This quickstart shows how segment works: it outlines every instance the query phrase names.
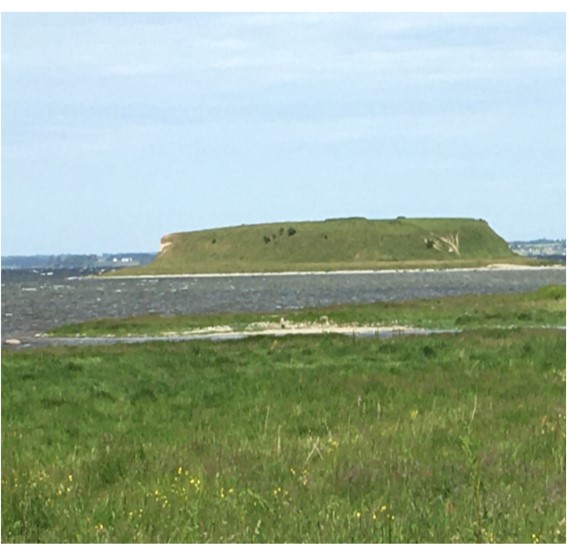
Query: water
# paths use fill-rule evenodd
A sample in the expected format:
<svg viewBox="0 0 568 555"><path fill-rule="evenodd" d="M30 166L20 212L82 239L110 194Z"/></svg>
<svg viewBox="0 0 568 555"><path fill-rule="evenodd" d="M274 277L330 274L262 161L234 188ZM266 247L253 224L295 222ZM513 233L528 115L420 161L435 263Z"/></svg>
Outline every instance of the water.
<svg viewBox="0 0 568 555"><path fill-rule="evenodd" d="M80 274L67 271L43 272L2 270L2 339L10 337L30 337L66 323L85 321L89 319L149 314L191 314L241 312L276 312L281 310L349 303L359 303L435 297L473 293L477 294L531 291L548 284L565 284L565 268L539 268L541 269L480 271L476 270L310 275L113 279L78 279Z"/></svg>

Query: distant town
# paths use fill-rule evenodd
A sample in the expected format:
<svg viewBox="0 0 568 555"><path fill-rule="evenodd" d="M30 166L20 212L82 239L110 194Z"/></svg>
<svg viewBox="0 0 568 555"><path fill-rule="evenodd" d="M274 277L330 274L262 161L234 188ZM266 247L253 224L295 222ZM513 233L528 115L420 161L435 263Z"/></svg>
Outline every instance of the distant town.
<svg viewBox="0 0 568 555"><path fill-rule="evenodd" d="M110 253L82 255L70 254L23 256L1 256L1 270L44 269L48 270L67 269L90 269L99 271L109 269L138 266L147 264L156 258L157 253ZM523 256L547 260L554 260L564 264L566 260L566 240L537 239L530 241L513 241L508 243L512 251Z"/></svg>
<svg viewBox="0 0 568 555"><path fill-rule="evenodd" d="M18 256L2 256L1 261L1 266L3 270L44 269L50 270L65 269L90 269L97 270L128 267L144 265L152 261L155 257L157 253L106 253L98 255L94 254L86 255L67 254L53 255Z"/></svg>
<svg viewBox="0 0 568 555"><path fill-rule="evenodd" d="M526 241L517 241L509 242L509 245L512 251L523 256L551 260L557 260L565 263L566 257L566 239L559 240L537 239L538 240Z"/></svg>

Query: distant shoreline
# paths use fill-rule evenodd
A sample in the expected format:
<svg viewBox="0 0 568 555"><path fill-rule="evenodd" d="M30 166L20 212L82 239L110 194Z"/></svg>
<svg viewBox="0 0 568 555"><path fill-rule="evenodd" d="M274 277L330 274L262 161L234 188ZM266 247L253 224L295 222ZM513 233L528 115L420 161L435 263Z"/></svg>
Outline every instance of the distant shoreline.
<svg viewBox="0 0 568 555"><path fill-rule="evenodd" d="M163 279L186 278L208 278L231 277L271 277L335 275L362 275L408 273L464 272L503 271L518 271L529 270L533 271L555 269L566 269L566 265L553 265L537 266L506 264L495 264L487 266L463 268L382 269L378 270L357 270L303 271L261 272L228 273L170 274L113 275L100 274L88 276L72 277L67 279Z"/></svg>

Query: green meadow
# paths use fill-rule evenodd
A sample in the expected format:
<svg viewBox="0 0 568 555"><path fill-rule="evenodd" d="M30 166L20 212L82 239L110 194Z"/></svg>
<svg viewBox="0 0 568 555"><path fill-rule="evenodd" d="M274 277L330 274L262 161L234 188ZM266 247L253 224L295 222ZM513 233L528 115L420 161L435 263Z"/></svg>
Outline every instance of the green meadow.
<svg viewBox="0 0 568 555"><path fill-rule="evenodd" d="M362 339L334 335L272 338L266 337L226 342L153 343L99 347L60 347L2 352L2 542L7 543L477 543L565 543L566 331L553 327L565 325L565 287L550 287L531 294L414 301L382 306L389 316L413 325L435 323L455 326L461 313L463 333ZM333 319L377 321L380 304L361 307L334 307ZM316 311L301 318L322 316ZM248 320L232 315L233 322Z"/></svg>

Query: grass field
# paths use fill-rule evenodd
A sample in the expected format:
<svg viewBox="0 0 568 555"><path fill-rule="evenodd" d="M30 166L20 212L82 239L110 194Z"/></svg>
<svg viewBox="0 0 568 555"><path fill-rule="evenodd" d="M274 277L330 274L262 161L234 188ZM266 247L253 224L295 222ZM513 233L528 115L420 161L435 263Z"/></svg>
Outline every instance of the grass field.
<svg viewBox="0 0 568 555"><path fill-rule="evenodd" d="M255 272L382 269L387 268L443 268L481 266L493 263L531 264L526 259L513 253L506 242L493 231L485 221L465 218L399 218L391 220L368 220L364 218L346 218L319 222L287 222L242 226L172 234L162 237L162 251L153 262L146 266L119 270L116 275Z"/></svg>
<svg viewBox="0 0 568 555"><path fill-rule="evenodd" d="M261 338L226 343L117 345L101 348L53 348L2 353L2 542L227 543L269 542L384 543L413 542L565 543L565 331L484 328L457 335L358 340L336 336ZM559 303L562 295L548 287L534 296ZM485 319L485 326L504 324L508 318ZM485 311L495 304L486 299Z"/></svg>

